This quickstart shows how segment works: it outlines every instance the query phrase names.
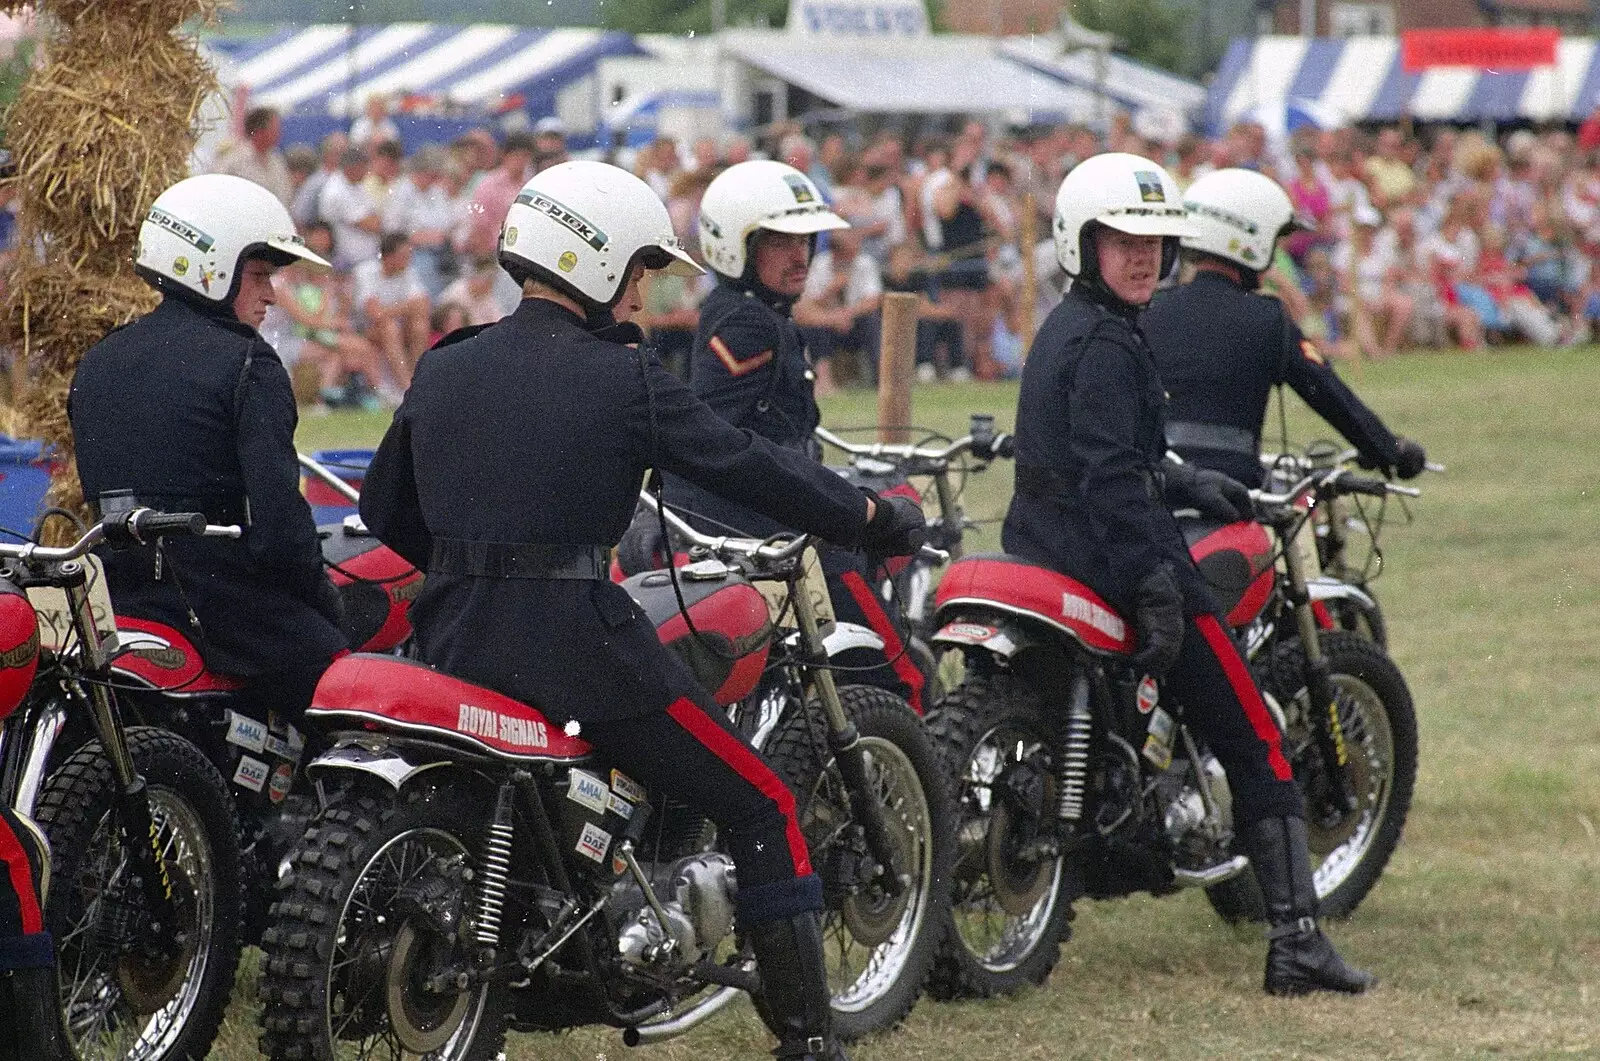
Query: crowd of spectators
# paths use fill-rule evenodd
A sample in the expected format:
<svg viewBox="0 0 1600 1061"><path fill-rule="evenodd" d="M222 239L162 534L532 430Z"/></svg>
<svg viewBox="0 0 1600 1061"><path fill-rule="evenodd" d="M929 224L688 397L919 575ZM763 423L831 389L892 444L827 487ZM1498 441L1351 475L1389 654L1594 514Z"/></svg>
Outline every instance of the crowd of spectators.
<svg viewBox="0 0 1600 1061"><path fill-rule="evenodd" d="M1336 356L1381 358L1410 347L1476 348L1486 343L1570 344L1587 341L1600 308L1600 123L1597 117L1576 130L1513 130L1498 138L1453 128L1303 129L1274 142L1260 125L1242 123L1213 141L1189 135L1169 143L1141 136L1136 122L1119 119L1102 135L1081 126L1004 130L970 119L948 134L908 137L851 126L809 136L797 124L772 126L758 142L739 134L680 143L663 136L635 152L605 156L630 168L661 194L683 243L695 252L700 198L725 166L754 157L775 157L806 171L852 228L825 236L794 314L817 364L818 389L873 380L884 291L914 292L920 305L918 379L996 379L1016 374L1030 333L1059 298L1063 278L1055 263L1049 224L1057 185L1076 162L1101 150L1127 150L1164 162L1183 186L1216 167L1241 166L1264 171L1282 182L1311 228L1283 241L1262 285L1284 301L1305 332ZM307 239L336 264L333 276L285 269L267 332L325 405L394 403L426 346L456 326L492 322L515 307L519 292L493 259L500 220L528 176L569 157L565 130L553 118L498 138L484 128L407 155L379 103L351 131L281 151L281 120L264 107L245 116L242 137L218 155L217 169L253 179L280 195ZM657 276L647 288L643 323L664 360L683 366L709 282Z"/></svg>

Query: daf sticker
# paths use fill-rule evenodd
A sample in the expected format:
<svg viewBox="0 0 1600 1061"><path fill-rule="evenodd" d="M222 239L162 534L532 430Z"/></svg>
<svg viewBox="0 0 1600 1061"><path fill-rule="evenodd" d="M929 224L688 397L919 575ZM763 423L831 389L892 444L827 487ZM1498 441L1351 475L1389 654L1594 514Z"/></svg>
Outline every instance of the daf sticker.
<svg viewBox="0 0 1600 1061"><path fill-rule="evenodd" d="M233 782L256 792L261 792L268 779L270 770L266 763L249 756L242 756L233 778Z"/></svg>
<svg viewBox="0 0 1600 1061"><path fill-rule="evenodd" d="M245 715L230 710L228 714L229 722L226 737L227 742L259 753L264 752L268 735L267 726Z"/></svg>
<svg viewBox="0 0 1600 1061"><path fill-rule="evenodd" d="M606 810L609 794L608 788L600 778L581 770L573 769L569 775L569 782L567 797L577 803L597 813L603 814Z"/></svg>
<svg viewBox="0 0 1600 1061"><path fill-rule="evenodd" d="M612 840L611 834L591 823L586 823L575 847L577 852L599 863L603 862Z"/></svg>

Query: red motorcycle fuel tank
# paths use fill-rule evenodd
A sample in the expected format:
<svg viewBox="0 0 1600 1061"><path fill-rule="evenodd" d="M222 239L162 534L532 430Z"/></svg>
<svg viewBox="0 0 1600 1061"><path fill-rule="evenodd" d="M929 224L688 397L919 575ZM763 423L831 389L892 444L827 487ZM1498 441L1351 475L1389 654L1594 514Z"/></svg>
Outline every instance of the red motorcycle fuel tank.
<svg viewBox="0 0 1600 1061"><path fill-rule="evenodd" d="M1270 598L1274 583L1274 545L1272 536L1263 525L1251 522L1222 524L1198 519L1181 519L1180 523L1192 557L1233 627L1242 627L1254 620Z"/></svg>
<svg viewBox="0 0 1600 1061"><path fill-rule="evenodd" d="M40 646L37 620L31 603L22 590L8 582L0 581L0 719L6 718L24 699L36 672Z"/></svg>
<svg viewBox="0 0 1600 1061"><path fill-rule="evenodd" d="M341 525L319 527L324 560L329 566L329 576L343 598L345 614L344 632L353 651L382 652L394 649L411 633L408 610L421 588L424 575L370 534Z"/></svg>
<svg viewBox="0 0 1600 1061"><path fill-rule="evenodd" d="M646 613L664 644L678 652L719 705L727 706L743 698L755 689L767 661L771 637L771 626L765 598L749 581L715 561L679 567L679 584L688 613L701 637L696 638L681 613L668 571L648 571L627 579L621 584Z"/></svg>

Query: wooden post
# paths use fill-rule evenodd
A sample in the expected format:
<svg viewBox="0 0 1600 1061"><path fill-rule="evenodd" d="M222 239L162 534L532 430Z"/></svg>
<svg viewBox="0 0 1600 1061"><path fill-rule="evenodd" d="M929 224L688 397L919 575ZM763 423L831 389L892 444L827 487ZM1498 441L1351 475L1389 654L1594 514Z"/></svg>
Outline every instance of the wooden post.
<svg viewBox="0 0 1600 1061"><path fill-rule="evenodd" d="M1024 351L1030 348L1037 322L1033 319L1037 302L1038 283L1034 251L1038 241L1037 228L1037 203L1031 192L1024 195L1021 206L1019 243L1022 271L1022 278L1018 319L1019 335Z"/></svg>
<svg viewBox="0 0 1600 1061"><path fill-rule="evenodd" d="M882 329L879 364L878 424L880 442L904 443L909 437L908 427L911 415L911 387L914 370L919 299L916 294L904 292L889 292L884 295L882 310Z"/></svg>

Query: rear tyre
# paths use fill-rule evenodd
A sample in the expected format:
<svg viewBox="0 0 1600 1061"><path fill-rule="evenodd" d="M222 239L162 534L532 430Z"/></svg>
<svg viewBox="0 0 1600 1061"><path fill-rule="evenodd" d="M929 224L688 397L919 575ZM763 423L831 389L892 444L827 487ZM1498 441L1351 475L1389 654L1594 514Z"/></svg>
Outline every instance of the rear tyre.
<svg viewBox="0 0 1600 1061"><path fill-rule="evenodd" d="M1303 795L1321 917L1350 917L1378 881L1400 840L1413 793L1418 756L1418 729L1413 703L1402 673L1377 645L1356 633L1332 632L1321 636L1350 759L1350 778L1358 799L1356 809L1345 813L1330 805L1326 774L1310 728L1308 699L1304 685L1304 654L1297 640L1274 652L1264 687L1283 706L1289 723L1284 743ZM1264 904L1253 874L1243 874L1206 891L1216 912L1229 922L1265 920Z"/></svg>
<svg viewBox="0 0 1600 1061"><path fill-rule="evenodd" d="M897 865L910 882L898 895L891 895L868 876L865 867L872 863L862 830L857 826L838 766L827 748L827 726L817 703L790 714L775 732L764 750L770 765L796 795L798 817L825 894L823 936L836 1034L848 1040L891 1028L906 1016L919 996L934 961L945 922L953 839L950 829L952 810L936 753L920 721L901 697L872 686L843 686L838 691L846 713L853 720L868 755L868 777L898 847Z"/></svg>
<svg viewBox="0 0 1600 1061"><path fill-rule="evenodd" d="M456 993L428 989L424 985L454 962L461 947L439 934L428 917L402 913L407 904L448 902L462 886L458 867L474 864L474 847L465 828L482 820L482 806L473 806L467 793L426 790L370 797L352 791L336 801L315 818L291 856L293 870L281 886L264 939L260 1050L275 1061L331 1061L342 1058L426 1056L437 1061L488 1061L501 1052L505 1036L505 987L477 983Z"/></svg>
<svg viewBox="0 0 1600 1061"><path fill-rule="evenodd" d="M1036 695L1009 673L985 675L969 667L965 682L941 699L927 722L955 785L958 842L951 908L952 922L929 985L929 994L942 999L1004 995L1046 981L1059 958L1060 945L1070 937L1071 903L1063 896L1064 859L1031 855L1029 846L1051 834L1054 779L1041 705Z"/></svg>
<svg viewBox="0 0 1600 1061"><path fill-rule="evenodd" d="M227 783L197 748L176 734L138 726L127 731L127 745L136 769L146 784L154 832L173 891L172 922L146 938L145 930L159 923L144 897L133 858L124 845L119 824L120 785L98 739L82 746L53 773L37 798L35 819L51 845L52 883L44 915L57 944L61 988L69 1032L78 1058L150 1060L205 1057L215 1039L230 997L241 947L242 875L238 828Z"/></svg>

